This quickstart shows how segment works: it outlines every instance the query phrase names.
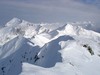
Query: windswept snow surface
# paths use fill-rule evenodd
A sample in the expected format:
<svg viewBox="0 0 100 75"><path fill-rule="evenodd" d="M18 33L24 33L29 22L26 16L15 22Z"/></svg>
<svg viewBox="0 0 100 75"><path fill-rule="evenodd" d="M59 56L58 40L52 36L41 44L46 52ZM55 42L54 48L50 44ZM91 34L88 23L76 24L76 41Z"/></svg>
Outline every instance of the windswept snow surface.
<svg viewBox="0 0 100 75"><path fill-rule="evenodd" d="M5 25L5 27L1 28L0 31L0 75L48 75L73 75L100 75L100 34L89 29L94 25L90 22L86 22L80 23L81 22L73 23L61 24L57 23L47 24L49 23L44 23L36 24L28 22L24 20L21 20L17 18L14 18Z"/></svg>

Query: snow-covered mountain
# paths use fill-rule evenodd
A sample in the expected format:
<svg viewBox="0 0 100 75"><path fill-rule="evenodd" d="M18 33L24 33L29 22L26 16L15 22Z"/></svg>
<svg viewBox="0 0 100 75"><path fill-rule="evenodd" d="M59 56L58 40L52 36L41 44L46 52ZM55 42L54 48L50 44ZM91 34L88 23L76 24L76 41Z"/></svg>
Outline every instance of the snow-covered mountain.
<svg viewBox="0 0 100 75"><path fill-rule="evenodd" d="M36 24L28 22L24 20L21 20L17 18L14 18L5 25L5 27L1 28L0 31L0 75L48 75L73 75L100 75L100 51L100 33L95 32L89 29L91 28L88 28L93 26L93 24L89 22L78 23L80 22L74 23L70 23L64 24L54 23L50 24L46 23L42 23Z"/></svg>

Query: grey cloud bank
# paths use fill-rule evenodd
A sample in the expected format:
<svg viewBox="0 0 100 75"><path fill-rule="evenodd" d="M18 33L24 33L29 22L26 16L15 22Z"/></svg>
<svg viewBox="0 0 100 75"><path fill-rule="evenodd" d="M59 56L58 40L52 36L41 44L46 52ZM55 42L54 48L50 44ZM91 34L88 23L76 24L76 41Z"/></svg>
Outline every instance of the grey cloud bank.
<svg viewBox="0 0 100 75"><path fill-rule="evenodd" d="M95 4L97 3L93 4L93 3L95 0L0 0L0 25L3 25L8 21L14 17L15 17L26 20L32 22L37 23L46 22L50 23L59 22L64 23L69 22L86 21L91 21L95 24L95 28L94 29L98 31L99 31L100 27L100 21L99 23L100 15L100 10L98 6ZM97 1L99 5L100 1L98 0L96 0ZM86 2L91 2L89 3Z"/></svg>

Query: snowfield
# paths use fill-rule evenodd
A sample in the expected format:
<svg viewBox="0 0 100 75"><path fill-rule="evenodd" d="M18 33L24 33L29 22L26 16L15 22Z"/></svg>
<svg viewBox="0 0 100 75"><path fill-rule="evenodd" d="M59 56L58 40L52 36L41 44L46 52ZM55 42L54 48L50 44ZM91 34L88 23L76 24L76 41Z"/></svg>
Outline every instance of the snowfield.
<svg viewBox="0 0 100 75"><path fill-rule="evenodd" d="M85 22L81 23L77 22L78 23L70 23L64 24L54 23L50 24L46 23L38 24L31 23L23 20L17 19L19 18L14 18L5 25L5 27L1 28L0 31L0 75L62 75L100 75L100 33L95 32L91 30L90 29L89 27L95 26L89 22Z"/></svg>

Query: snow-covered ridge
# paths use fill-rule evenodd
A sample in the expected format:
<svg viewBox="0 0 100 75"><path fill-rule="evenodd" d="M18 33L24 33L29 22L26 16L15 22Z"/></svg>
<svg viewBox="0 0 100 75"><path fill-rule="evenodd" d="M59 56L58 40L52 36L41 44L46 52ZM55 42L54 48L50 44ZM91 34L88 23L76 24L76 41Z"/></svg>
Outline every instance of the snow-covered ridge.
<svg viewBox="0 0 100 75"><path fill-rule="evenodd" d="M99 73L100 68L99 63L100 65L100 34L91 30L88 30L88 28L94 25L90 22L86 22L80 23L81 22L73 23L69 23L65 24L55 23L50 24L46 23L40 23L36 24L28 22L24 20L21 20L17 18L15 18L10 21L1 29L0 30L0 75L47 75L48 72L48 75L72 75L100 75L100 71Z"/></svg>

